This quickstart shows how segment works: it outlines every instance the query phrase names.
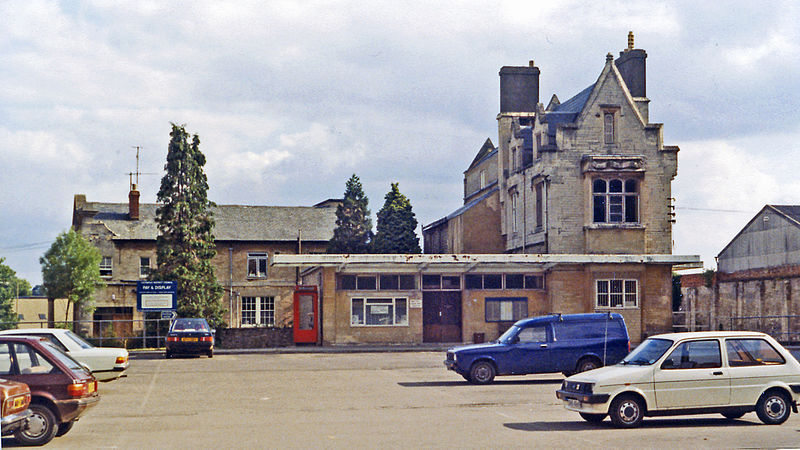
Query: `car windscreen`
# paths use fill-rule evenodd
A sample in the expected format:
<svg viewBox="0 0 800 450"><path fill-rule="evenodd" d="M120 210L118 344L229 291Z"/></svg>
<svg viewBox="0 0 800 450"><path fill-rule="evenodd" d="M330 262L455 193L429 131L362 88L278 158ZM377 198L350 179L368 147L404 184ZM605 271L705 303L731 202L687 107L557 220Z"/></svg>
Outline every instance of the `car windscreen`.
<svg viewBox="0 0 800 450"><path fill-rule="evenodd" d="M498 338L498 341L504 343L508 343L513 337L517 335L519 331L519 327L515 325L513 325L504 333Z"/></svg>
<svg viewBox="0 0 800 450"><path fill-rule="evenodd" d="M632 351L629 355L624 358L620 364L643 365L652 365L672 346L673 342L672 340L664 339L647 339Z"/></svg>
<svg viewBox="0 0 800 450"><path fill-rule="evenodd" d="M60 361L70 369L78 373L83 372L89 373L81 364L74 359L70 357L63 352L57 347L53 345L47 341L41 341L42 345L46 346L55 359Z"/></svg>
<svg viewBox="0 0 800 450"><path fill-rule="evenodd" d="M86 341L78 335L73 332L68 330L69 331L66 331L65 335L80 346L81 348L85 349L89 349L94 347L93 345Z"/></svg>

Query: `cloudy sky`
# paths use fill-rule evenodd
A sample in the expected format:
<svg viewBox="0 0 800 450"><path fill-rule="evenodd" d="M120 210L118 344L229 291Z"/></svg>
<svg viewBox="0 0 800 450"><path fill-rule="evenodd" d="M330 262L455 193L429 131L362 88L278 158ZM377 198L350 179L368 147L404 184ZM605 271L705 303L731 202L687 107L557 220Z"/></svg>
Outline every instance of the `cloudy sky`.
<svg viewBox="0 0 800 450"><path fill-rule="evenodd" d="M640 2L636 1L550 2L214 1L22 1L0 1L0 258L33 284L42 282L38 260L59 232L69 228L74 194L85 194L89 201L125 202L139 145L142 201L154 202L164 165L171 122L182 124L201 138L212 200L220 204L311 205L327 198L341 197L346 179L355 172L362 180L374 215L393 181L409 198L422 225L438 219L462 205L462 174L487 136L497 143L498 71L502 65L526 65L532 58L541 70L541 101L556 93L563 101L597 80L609 51L615 55L626 46L628 30L635 31L636 47L646 49L650 121L664 124L664 144L680 146L678 175L672 186L678 209L673 237L675 254L701 254L707 267L714 268L714 257L764 204L800 204L800 114L800 8L793 2Z"/></svg>

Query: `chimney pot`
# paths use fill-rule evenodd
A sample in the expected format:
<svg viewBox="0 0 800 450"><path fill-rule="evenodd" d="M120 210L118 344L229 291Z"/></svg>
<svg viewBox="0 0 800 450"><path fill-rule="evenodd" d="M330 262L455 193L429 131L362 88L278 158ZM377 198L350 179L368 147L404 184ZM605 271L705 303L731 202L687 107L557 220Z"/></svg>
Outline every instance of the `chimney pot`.
<svg viewBox="0 0 800 450"><path fill-rule="evenodd" d="M627 50L631 50L634 49L634 33L631 31L629 31L628 36L628 45Z"/></svg>

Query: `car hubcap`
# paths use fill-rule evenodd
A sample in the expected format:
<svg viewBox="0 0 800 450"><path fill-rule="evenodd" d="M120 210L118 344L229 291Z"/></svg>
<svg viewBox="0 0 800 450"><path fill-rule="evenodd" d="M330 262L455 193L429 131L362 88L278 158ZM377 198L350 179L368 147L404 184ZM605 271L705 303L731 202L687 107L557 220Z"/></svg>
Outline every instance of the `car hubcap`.
<svg viewBox="0 0 800 450"><path fill-rule="evenodd" d="M484 380L488 379L489 375L489 368L484 365L480 365L482 366L479 366L476 372L477 378L480 380Z"/></svg>
<svg viewBox="0 0 800 450"><path fill-rule="evenodd" d="M630 401L626 401L621 404L619 409L620 417L624 422L629 423L634 422L638 418L639 412L638 405Z"/></svg>
<svg viewBox="0 0 800 450"><path fill-rule="evenodd" d="M776 419L782 417L786 410L786 406L782 398L778 397L771 397L766 403L765 407L767 415L771 418Z"/></svg>
<svg viewBox="0 0 800 450"><path fill-rule="evenodd" d="M40 414L35 412L28 418L28 425L25 434L32 437L37 437L44 433L46 426L46 421L44 417Z"/></svg>

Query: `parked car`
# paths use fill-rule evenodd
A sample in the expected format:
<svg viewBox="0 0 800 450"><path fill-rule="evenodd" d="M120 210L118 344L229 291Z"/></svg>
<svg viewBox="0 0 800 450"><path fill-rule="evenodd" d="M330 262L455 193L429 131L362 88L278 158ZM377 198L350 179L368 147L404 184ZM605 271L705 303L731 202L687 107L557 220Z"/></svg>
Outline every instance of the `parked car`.
<svg viewBox="0 0 800 450"><path fill-rule="evenodd" d="M666 334L654 336L646 340L617 365L575 375L566 379L556 394L568 410L579 412L582 418L590 422L600 422L609 414L614 424L621 427L637 427L645 416L711 413L720 413L727 418L736 419L753 410L764 424L780 424L787 420L791 410L797 413L797 402L800 395L800 364L790 353L771 337L761 332L726 332L699 332Z"/></svg>
<svg viewBox="0 0 800 450"><path fill-rule="evenodd" d="M214 344L214 330L212 330L205 319L201 318L177 318L172 324L166 338L166 344L165 357L170 358L175 355L180 354L206 354L209 358L213 358Z"/></svg>
<svg viewBox="0 0 800 450"><path fill-rule="evenodd" d="M568 375L619 362L628 352L630 348L628 333L622 316L615 313L590 313L592 314L553 315L524 319L517 322L494 342L461 346L449 349L444 363L447 368L458 373L467 380L477 384L491 383L496 375L519 375L535 373L563 372Z"/></svg>
<svg viewBox="0 0 800 450"><path fill-rule="evenodd" d="M55 437L66 434L85 411L96 404L100 399L97 389L97 380L83 365L42 338L23 336L1 335L0 340L0 377L27 384L31 390L30 416L27 421L27 426L17 430L14 434L15 440L26 445L44 445Z"/></svg>
<svg viewBox="0 0 800 450"><path fill-rule="evenodd" d="M75 333L70 330L54 328L37 328L33 329L20 329L0 331L0 335L25 335L45 338L57 347L78 361L87 365L99 381L109 381L121 377L129 366L129 354L126 349L114 347L96 347Z"/></svg>
<svg viewBox="0 0 800 450"><path fill-rule="evenodd" d="M29 387L24 383L17 382L0 378L0 403L2 409L1 414L2 431L1 432L2 436L12 434L24 426L31 413L28 409L31 399L31 393Z"/></svg>

